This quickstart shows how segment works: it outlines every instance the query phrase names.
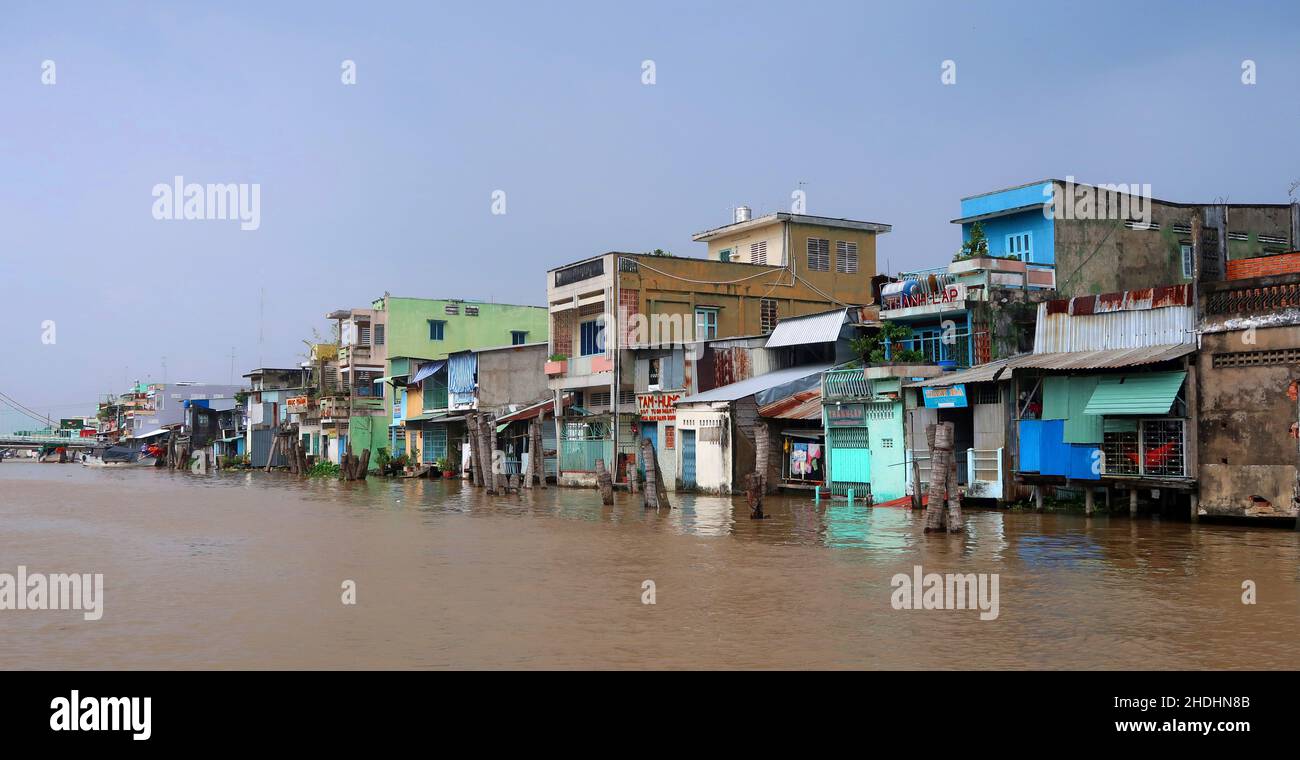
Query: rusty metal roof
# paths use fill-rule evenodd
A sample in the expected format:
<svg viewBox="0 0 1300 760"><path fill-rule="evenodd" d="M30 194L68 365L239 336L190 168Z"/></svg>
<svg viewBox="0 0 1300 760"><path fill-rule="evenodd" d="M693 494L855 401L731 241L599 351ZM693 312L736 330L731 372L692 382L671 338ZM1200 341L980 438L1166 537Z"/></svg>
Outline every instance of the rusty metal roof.
<svg viewBox="0 0 1300 760"><path fill-rule="evenodd" d="M818 387L796 393L788 397L763 406L758 408L758 412L761 417L795 420L821 420L822 397L821 388Z"/></svg>
<svg viewBox="0 0 1300 760"><path fill-rule="evenodd" d="M908 387L936 386L945 386L963 383L988 382L1000 379L1006 379L1010 377L1009 372L1003 372L1013 361L1029 354L1025 354L1015 357L998 360L966 370L948 373L919 382L907 383Z"/></svg>
<svg viewBox="0 0 1300 760"><path fill-rule="evenodd" d="M1177 359L1194 352L1197 348L1194 344L1180 343L1141 347L1088 351L1030 354L1023 355L1012 360L1014 369L1031 368L1055 370L1117 368L1157 363Z"/></svg>
<svg viewBox="0 0 1300 760"><path fill-rule="evenodd" d="M1047 370L1079 370L1110 369L1153 364L1177 359L1196 351L1195 344L1163 344L1154 346L1088 351L1023 354L985 364L968 370L944 375L920 382L910 383L908 387L942 386L1010 379L1011 371L1029 368Z"/></svg>

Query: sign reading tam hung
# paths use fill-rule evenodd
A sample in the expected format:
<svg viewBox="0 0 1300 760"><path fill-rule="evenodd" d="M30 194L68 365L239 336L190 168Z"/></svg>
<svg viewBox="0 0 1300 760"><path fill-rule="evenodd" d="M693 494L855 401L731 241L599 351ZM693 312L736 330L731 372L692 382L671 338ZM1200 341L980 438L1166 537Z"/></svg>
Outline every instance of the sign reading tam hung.
<svg viewBox="0 0 1300 760"><path fill-rule="evenodd" d="M826 406L826 419L829 427L860 427L866 425L865 405L861 403L849 403Z"/></svg>
<svg viewBox="0 0 1300 760"><path fill-rule="evenodd" d="M674 393L654 393L637 395L637 401L638 413L643 421L672 421L676 419L676 402L681 398L680 394Z"/></svg>
<svg viewBox="0 0 1300 760"><path fill-rule="evenodd" d="M296 414L308 412L310 401L309 396L300 396L290 397L285 400L286 411L291 414Z"/></svg>
<svg viewBox="0 0 1300 760"><path fill-rule="evenodd" d="M959 384L945 387L922 387L926 408L943 408L964 407L968 406L965 384Z"/></svg>

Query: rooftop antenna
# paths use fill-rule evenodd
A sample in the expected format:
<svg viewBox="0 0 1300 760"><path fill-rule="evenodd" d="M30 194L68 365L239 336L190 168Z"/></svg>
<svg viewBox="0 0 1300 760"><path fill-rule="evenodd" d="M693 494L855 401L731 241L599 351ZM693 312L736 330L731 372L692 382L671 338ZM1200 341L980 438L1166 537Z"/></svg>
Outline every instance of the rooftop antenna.
<svg viewBox="0 0 1300 760"><path fill-rule="evenodd" d="M234 386L234 379L235 359L236 355L235 351L235 347L232 346L230 356L231 360L230 369L230 385Z"/></svg>
<svg viewBox="0 0 1300 760"><path fill-rule="evenodd" d="M259 325L258 348L258 367L260 368L263 364L263 356L262 352L264 340L264 288L259 290Z"/></svg>

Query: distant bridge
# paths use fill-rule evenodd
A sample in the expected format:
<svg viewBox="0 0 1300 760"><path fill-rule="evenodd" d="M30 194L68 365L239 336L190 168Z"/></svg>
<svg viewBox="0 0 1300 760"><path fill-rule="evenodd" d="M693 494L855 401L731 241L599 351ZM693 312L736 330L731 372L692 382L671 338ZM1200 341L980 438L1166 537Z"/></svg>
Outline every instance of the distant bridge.
<svg viewBox="0 0 1300 760"><path fill-rule="evenodd" d="M102 444L95 438L88 438L60 436L52 436L5 434L0 434L0 448L37 448L47 445L57 445L69 448L90 448Z"/></svg>

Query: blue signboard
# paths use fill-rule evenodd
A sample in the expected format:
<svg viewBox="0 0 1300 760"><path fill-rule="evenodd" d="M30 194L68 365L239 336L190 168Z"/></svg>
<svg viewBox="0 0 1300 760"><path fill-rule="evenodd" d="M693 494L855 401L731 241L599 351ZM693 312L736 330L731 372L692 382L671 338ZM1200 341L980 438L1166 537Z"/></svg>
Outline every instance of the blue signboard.
<svg viewBox="0 0 1300 760"><path fill-rule="evenodd" d="M922 387L926 408L944 408L967 407L966 387L963 383L950 386L940 387Z"/></svg>

